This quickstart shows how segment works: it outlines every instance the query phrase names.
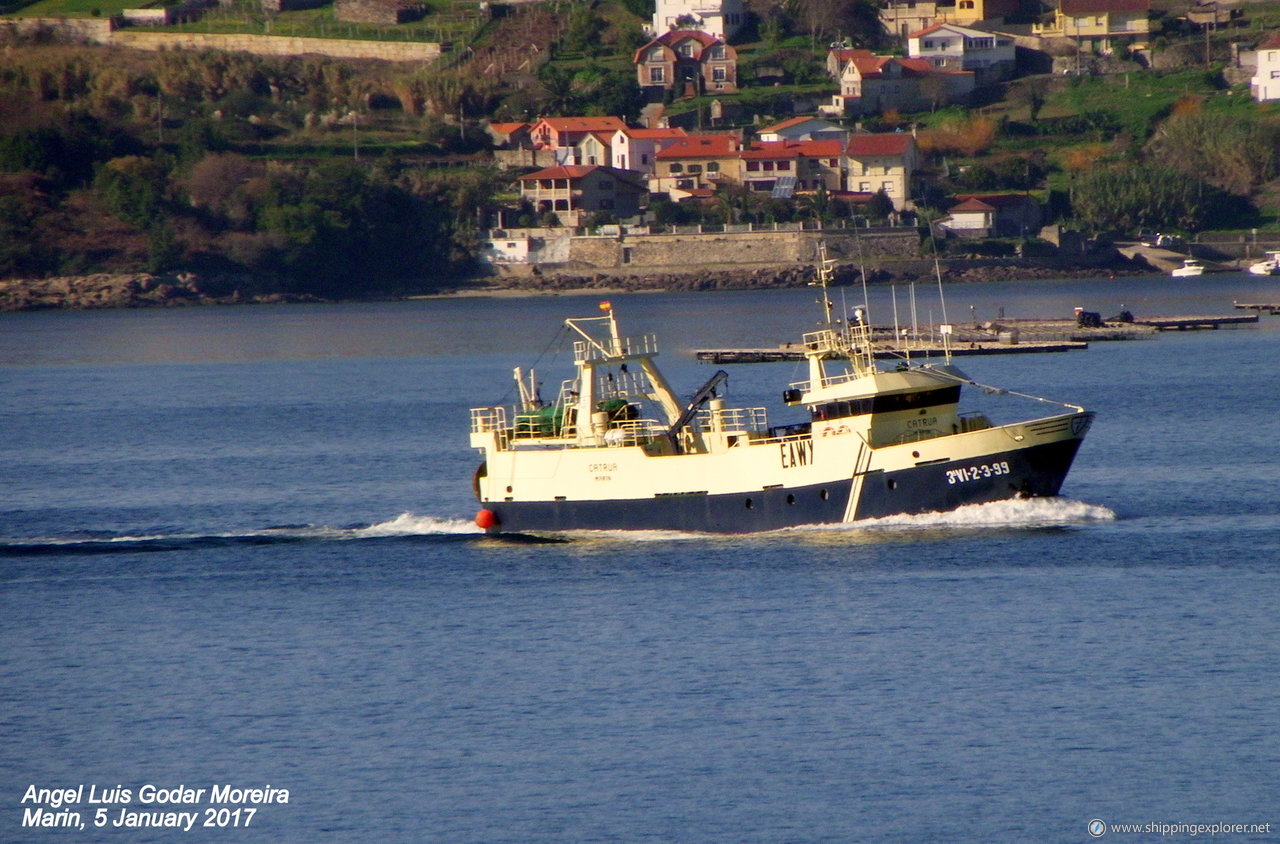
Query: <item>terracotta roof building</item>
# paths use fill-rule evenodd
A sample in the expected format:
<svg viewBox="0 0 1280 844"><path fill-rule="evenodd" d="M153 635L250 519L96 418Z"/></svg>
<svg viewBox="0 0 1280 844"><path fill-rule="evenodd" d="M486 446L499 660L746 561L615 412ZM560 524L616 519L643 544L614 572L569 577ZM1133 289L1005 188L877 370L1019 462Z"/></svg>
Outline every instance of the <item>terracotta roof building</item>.
<svg viewBox="0 0 1280 844"><path fill-rule="evenodd" d="M616 218L632 217L640 212L649 191L637 173L605 166L577 165L564 165L542 169L519 178L522 197L532 203L539 213L554 212L563 226L580 226L585 224L590 216L602 212Z"/></svg>
<svg viewBox="0 0 1280 844"><path fill-rule="evenodd" d="M697 30L674 30L662 34L636 51L634 58L638 85L648 91L674 90L677 96L694 96L709 92L731 93L737 91L737 51L720 38Z"/></svg>

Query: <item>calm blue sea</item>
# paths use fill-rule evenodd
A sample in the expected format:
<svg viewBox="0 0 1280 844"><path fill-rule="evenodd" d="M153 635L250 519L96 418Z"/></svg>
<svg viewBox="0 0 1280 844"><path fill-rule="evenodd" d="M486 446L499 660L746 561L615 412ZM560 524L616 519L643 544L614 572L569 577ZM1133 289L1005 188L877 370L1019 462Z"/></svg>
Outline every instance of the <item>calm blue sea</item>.
<svg viewBox="0 0 1280 844"><path fill-rule="evenodd" d="M1186 825L1169 835L1108 831L1105 841L1191 840L1195 824L1270 824L1270 832L1221 834L1212 839L1280 841L1280 316L1252 327L1098 344L1084 352L960 359L974 380L1084 405L1099 415L1059 499L996 505L950 514L742 537L612 533L544 541L484 538L474 527L467 409L508 395L513 366L534 364L551 390L566 376L548 345L563 317L596 315L596 298L562 297L0 315L0 841L769 842L1086 842L1088 823ZM1076 305L1108 315L1231 314L1233 301L1280 301L1276 280L1217 274L1196 279L1153 278L950 286L945 294L951 320L1066 316ZM794 339L817 320L811 290L610 296L627 333L658 332L669 379L687 394L712 372L689 354L696 347L767 345ZM248 826L175 830L116 827L118 804L97 829L88 788L130 790L130 812L214 810L207 793L192 806L139 802L145 785L288 789L288 803L259 805ZM81 830L23 827L31 787L84 789ZM777 406L794 365L732 367L731 402ZM910 289L872 289L874 319L910 321ZM918 320L942 318L933 288L916 290ZM1010 419L1038 408L995 403L991 415Z"/></svg>

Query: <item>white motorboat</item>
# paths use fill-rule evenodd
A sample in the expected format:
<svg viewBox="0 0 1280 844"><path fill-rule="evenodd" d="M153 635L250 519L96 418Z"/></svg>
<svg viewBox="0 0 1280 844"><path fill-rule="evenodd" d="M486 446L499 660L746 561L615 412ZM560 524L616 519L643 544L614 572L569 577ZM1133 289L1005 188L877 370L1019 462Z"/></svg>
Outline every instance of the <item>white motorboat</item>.
<svg viewBox="0 0 1280 844"><path fill-rule="evenodd" d="M1187 257L1184 261L1182 266L1174 269L1170 274L1175 277L1183 277L1198 276L1203 274L1205 270L1204 265L1196 259Z"/></svg>
<svg viewBox="0 0 1280 844"><path fill-rule="evenodd" d="M1249 273L1257 275L1280 275L1280 250L1271 250L1266 252L1266 259L1249 265Z"/></svg>

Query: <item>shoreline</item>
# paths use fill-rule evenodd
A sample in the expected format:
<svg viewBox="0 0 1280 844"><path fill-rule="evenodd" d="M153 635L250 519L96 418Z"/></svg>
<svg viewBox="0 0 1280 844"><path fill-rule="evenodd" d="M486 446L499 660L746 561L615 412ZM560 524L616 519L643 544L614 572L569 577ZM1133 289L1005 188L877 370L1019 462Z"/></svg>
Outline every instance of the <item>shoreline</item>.
<svg viewBox="0 0 1280 844"><path fill-rule="evenodd" d="M807 286L814 277L814 266L804 264L725 268L708 266L658 270L647 273L540 271L537 267L524 275L498 275L462 280L433 289L391 291L359 297L327 297L284 291L267 281L241 276L203 276L196 274L100 273L39 279L0 279L0 313L51 310L85 310L230 305L398 301L443 298L499 298L797 288ZM942 283L958 284L1007 281L1138 276L1157 274L1151 268L1129 262L1107 262L1099 266L1030 261L942 262ZM877 285L935 279L932 265L926 273L899 266L891 270L882 265L868 268L867 284ZM856 267L847 264L836 266L836 287L857 283L862 275Z"/></svg>

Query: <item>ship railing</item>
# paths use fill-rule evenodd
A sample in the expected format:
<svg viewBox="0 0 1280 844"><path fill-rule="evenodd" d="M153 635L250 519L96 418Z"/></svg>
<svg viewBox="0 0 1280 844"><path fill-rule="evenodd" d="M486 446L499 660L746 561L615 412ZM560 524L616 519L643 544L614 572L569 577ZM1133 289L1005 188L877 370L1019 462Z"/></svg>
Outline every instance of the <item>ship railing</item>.
<svg viewBox="0 0 1280 844"><path fill-rule="evenodd" d="M749 408L716 409L706 408L699 411L696 418L701 430L706 431L716 430L733 433L756 433L768 431L767 409L762 407Z"/></svg>
<svg viewBox="0 0 1280 844"><path fill-rule="evenodd" d="M803 334L802 341L807 352L848 359L859 369L869 369L874 367L874 354L872 346L872 331L870 326L862 322L857 322L840 329L829 328Z"/></svg>
<svg viewBox="0 0 1280 844"><path fill-rule="evenodd" d="M507 417L506 408L502 406L471 408L471 433L483 433L496 430L501 431L507 429Z"/></svg>
<svg viewBox="0 0 1280 844"><path fill-rule="evenodd" d="M754 446L759 445L780 443L811 439L813 435L810 423L801 423L793 425L781 426L767 430L765 437L752 437L749 444Z"/></svg>
<svg viewBox="0 0 1280 844"><path fill-rule="evenodd" d="M652 391L647 374L642 370L601 374L596 378L596 394L600 400L621 399L630 401L646 398Z"/></svg>
<svg viewBox="0 0 1280 844"><path fill-rule="evenodd" d="M611 447L618 447L644 445L666 435L667 426L657 420L651 419L637 419L613 423L603 436L605 445Z"/></svg>
<svg viewBox="0 0 1280 844"><path fill-rule="evenodd" d="M575 360L580 363L597 361L637 355L655 355L658 351L656 334L649 334L636 337L622 338L607 337L591 341L580 340L574 342L574 350Z"/></svg>
<svg viewBox="0 0 1280 844"><path fill-rule="evenodd" d="M471 409L471 431L473 433L495 433L498 449L504 449L508 447L512 431L507 422L506 408L501 406Z"/></svg>
<svg viewBox="0 0 1280 844"><path fill-rule="evenodd" d="M864 376L856 371L822 376L820 384L808 379L790 383L791 388L806 392L829 386L854 381Z"/></svg>

